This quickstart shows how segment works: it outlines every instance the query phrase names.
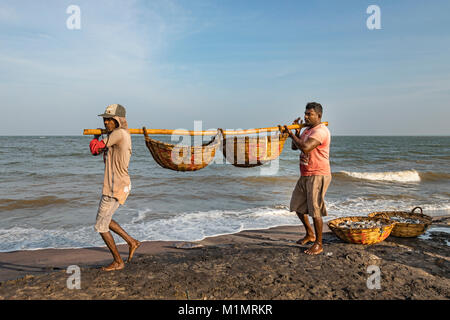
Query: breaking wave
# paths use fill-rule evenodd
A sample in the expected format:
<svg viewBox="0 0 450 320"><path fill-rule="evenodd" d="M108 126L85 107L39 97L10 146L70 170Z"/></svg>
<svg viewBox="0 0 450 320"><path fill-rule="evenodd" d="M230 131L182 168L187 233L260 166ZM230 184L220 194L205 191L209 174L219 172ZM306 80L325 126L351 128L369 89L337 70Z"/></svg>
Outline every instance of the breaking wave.
<svg viewBox="0 0 450 320"><path fill-rule="evenodd" d="M386 181L393 182L412 183L421 181L421 177L419 173L415 170L404 170L406 171L384 172L353 172L341 171L340 173L344 175L352 178L368 180L375 181Z"/></svg>

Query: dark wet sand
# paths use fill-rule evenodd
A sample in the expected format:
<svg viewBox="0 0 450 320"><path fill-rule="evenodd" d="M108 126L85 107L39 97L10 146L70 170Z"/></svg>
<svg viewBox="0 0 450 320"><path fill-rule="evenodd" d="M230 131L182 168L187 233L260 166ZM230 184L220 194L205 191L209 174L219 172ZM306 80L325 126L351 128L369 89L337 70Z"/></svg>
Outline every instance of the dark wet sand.
<svg viewBox="0 0 450 320"><path fill-rule="evenodd" d="M366 246L344 243L335 236L324 226L324 253L311 257L302 252L309 246L298 246L294 242L304 235L304 230L299 226L285 226L262 230L245 231L235 234L208 238L194 243L153 241L144 243L136 252L134 260L122 270L107 273L100 270L100 266L111 263L111 257L107 248L69 249L53 249L0 253L0 299L402 299L450 299L450 240L449 233L433 231L435 227L450 228L450 217L434 218L430 239L390 237L376 245ZM81 266L81 289L68 289L66 268L70 265ZM369 289L366 284L370 275L366 269L371 265L379 266L381 272L380 289ZM120 251L125 261L128 254L128 246L120 245Z"/></svg>

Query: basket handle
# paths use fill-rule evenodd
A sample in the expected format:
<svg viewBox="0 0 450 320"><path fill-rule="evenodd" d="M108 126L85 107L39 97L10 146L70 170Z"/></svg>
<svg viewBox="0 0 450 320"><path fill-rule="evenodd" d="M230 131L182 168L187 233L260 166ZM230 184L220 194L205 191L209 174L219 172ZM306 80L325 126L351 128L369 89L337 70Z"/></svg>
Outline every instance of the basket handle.
<svg viewBox="0 0 450 320"><path fill-rule="evenodd" d="M414 207L416 208L412 209L411 213L415 213L413 212L417 209L420 209L420 215L421 213L423 216L423 211L421 207Z"/></svg>

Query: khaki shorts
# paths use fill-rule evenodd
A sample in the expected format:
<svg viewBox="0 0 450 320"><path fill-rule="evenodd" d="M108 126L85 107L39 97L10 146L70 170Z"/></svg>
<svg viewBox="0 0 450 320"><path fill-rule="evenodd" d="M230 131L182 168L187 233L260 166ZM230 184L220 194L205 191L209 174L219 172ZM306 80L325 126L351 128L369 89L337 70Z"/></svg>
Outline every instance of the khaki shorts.
<svg viewBox="0 0 450 320"><path fill-rule="evenodd" d="M102 197L100 201L96 219L95 230L100 233L104 233L109 231L109 225L112 219L112 216L119 206L120 205L117 199L109 196L102 195Z"/></svg>
<svg viewBox="0 0 450 320"><path fill-rule="evenodd" d="M312 217L316 217L327 216L327 211L325 205L324 198L329 185L331 181L331 175L319 175L315 176L301 176L296 185L291 197L290 208L290 212L294 211L301 214L308 214Z"/></svg>

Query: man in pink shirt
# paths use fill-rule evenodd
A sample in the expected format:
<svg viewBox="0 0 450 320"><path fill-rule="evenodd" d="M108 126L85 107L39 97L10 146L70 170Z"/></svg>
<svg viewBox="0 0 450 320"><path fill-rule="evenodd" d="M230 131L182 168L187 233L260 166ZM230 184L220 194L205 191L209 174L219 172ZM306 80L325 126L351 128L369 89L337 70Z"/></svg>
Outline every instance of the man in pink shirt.
<svg viewBox="0 0 450 320"><path fill-rule="evenodd" d="M311 102L306 105L305 114L305 122L306 128L300 136L300 130L296 130L295 136L286 126L284 128L289 134L292 140L292 150L301 150L300 157L300 169L301 175L292 194L290 205L290 212L295 211L302 222L306 230L306 236L296 242L303 245L309 242L314 242L312 246L304 252L307 254L314 255L323 252L322 239L322 230L323 224L322 217L327 215L324 199L327 189L331 181L331 173L329 159L329 152L331 137L329 130L321 121L323 109L319 103ZM308 214L313 218L315 235L309 221ZM294 124L298 124L299 118L294 121Z"/></svg>

